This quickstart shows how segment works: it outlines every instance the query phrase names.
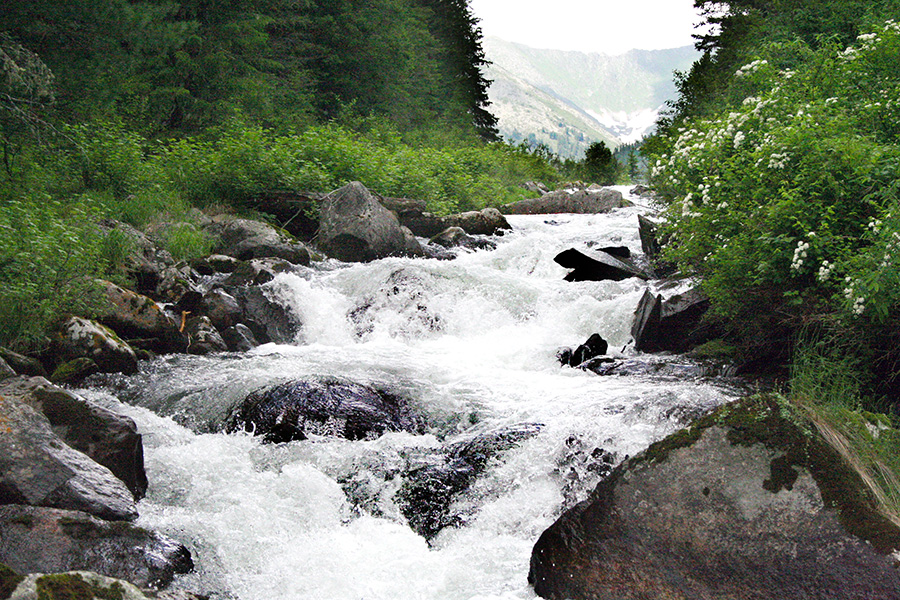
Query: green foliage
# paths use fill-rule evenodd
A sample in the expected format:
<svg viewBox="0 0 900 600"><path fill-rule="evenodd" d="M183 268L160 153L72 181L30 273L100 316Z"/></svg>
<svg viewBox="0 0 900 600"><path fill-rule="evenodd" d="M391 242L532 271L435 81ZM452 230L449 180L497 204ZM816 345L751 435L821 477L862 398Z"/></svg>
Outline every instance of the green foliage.
<svg viewBox="0 0 900 600"><path fill-rule="evenodd" d="M760 318L760 306L767 307L761 319L803 320L824 312L839 312L847 318L887 319L898 303L900 228L897 183L900 153L897 123L900 116L900 73L893 67L900 58L900 27L890 21L843 51L828 43L815 50L797 43L768 46L761 57L736 70L728 89L729 106L716 117L691 121L662 139L664 152L653 156L652 182L666 201L667 230L674 238L667 257L678 262L684 272L701 276L718 314L740 324ZM776 67L786 56L800 59L791 70Z"/></svg>
<svg viewBox="0 0 900 600"><path fill-rule="evenodd" d="M614 157L612 152L602 141L593 143L586 149L583 167L587 180L604 185L613 185L616 181L619 169L618 163Z"/></svg>
<svg viewBox="0 0 900 600"><path fill-rule="evenodd" d="M169 251L176 260L189 260L202 258L208 256L212 249L212 240L201 230L189 223L176 223L166 227L161 236L161 244L163 248Z"/></svg>

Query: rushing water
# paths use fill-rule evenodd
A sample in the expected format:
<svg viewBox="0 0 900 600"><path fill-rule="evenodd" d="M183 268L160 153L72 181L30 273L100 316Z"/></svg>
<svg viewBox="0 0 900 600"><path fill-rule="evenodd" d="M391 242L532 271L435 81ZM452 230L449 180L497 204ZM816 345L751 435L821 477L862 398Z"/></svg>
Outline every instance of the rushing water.
<svg viewBox="0 0 900 600"><path fill-rule="evenodd" d="M640 281L567 283L552 257L568 247L624 245L639 254L636 207L605 214L509 217L515 231L497 238L497 250L464 252L454 261L391 258L367 264L325 263L298 275L282 274L269 284L269 293L288 303L304 324L294 345L266 345L246 354L164 357L144 366L140 374L83 393L133 417L143 434L150 490L140 505L139 524L174 536L191 548L198 569L174 585L218 598L249 600L518 599L535 597L526 580L531 549L540 533L573 501L584 498L596 480L589 467L591 450L601 448L621 460L683 425L691 415L727 400L731 392L715 382L634 377L601 377L557 364L556 349L579 344L595 331L609 341L611 354L628 357L632 313L647 283ZM247 434L210 433L210 426L251 390L306 375L333 375L390 389L405 396L429 424L426 434L390 433L373 440L350 442L321 436L301 442L266 445ZM499 456L453 506L462 525L444 529L429 545L407 526L393 499L410 457L438 449L443 444L507 425L541 423L540 433Z"/></svg>

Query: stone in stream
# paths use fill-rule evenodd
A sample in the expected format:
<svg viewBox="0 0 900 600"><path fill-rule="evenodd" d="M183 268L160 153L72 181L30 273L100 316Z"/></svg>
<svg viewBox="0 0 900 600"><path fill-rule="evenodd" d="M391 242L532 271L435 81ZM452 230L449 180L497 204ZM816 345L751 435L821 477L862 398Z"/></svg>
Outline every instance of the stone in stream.
<svg viewBox="0 0 900 600"><path fill-rule="evenodd" d="M307 248L301 243L293 241L282 235L272 226L259 221L237 218L231 215L220 215L212 218L203 230L213 239L213 252L246 261L251 259L274 258L285 260L293 264L310 265L310 254Z"/></svg>
<svg viewBox="0 0 900 600"><path fill-rule="evenodd" d="M595 333L590 336L586 341L575 349L565 348L559 351L557 356L561 364L573 367L578 367L587 361L605 355L608 349L608 344L600 335Z"/></svg>
<svg viewBox="0 0 900 600"><path fill-rule="evenodd" d="M3 395L0 399L0 498L0 504L23 504L83 511L107 520L132 520L138 517L132 492L107 468L66 444L55 434L47 417L17 398Z"/></svg>
<svg viewBox="0 0 900 600"><path fill-rule="evenodd" d="M0 397L10 402L22 402L44 415L50 423L53 432L71 447L81 452L108 469L127 486L136 500L144 497L148 484L144 465L142 436L138 433L135 423L129 418L115 413L53 384L40 377L20 377L0 381Z"/></svg>
<svg viewBox="0 0 900 600"><path fill-rule="evenodd" d="M606 280L619 281L633 277L644 279L649 279L649 275L641 269L623 259L601 250L596 251L584 249L580 250L572 248L559 253L554 259L556 263L566 268L573 269L565 278L566 281L601 281Z"/></svg>
<svg viewBox="0 0 900 600"><path fill-rule="evenodd" d="M499 210L504 214L545 214L568 213L584 214L607 213L614 209L630 205L619 191L607 188L597 188L559 190L545 194L538 198L523 200L503 205Z"/></svg>
<svg viewBox="0 0 900 600"><path fill-rule="evenodd" d="M310 377L254 391L234 407L225 422L225 431L232 432L242 430L263 436L265 441L276 443L307 439L311 435L324 435L356 440L374 438L388 431L416 431L420 426L403 399L348 380L330 377Z"/></svg>
<svg viewBox="0 0 900 600"><path fill-rule="evenodd" d="M669 351L681 353L718 336L717 328L712 324L704 322L703 318L709 306L709 300L699 289L693 288L664 300L661 295L654 295L649 290L645 291L636 309L631 331L636 350L643 352L654 352Z"/></svg>
<svg viewBox="0 0 900 600"><path fill-rule="evenodd" d="M411 528L428 540L432 540L443 527L459 525L459 516L451 514L450 510L453 499L470 486L487 467L491 459L537 434L543 426L533 423L527 423L490 431L445 447L440 454L427 455L410 467L404 482L394 498Z"/></svg>
<svg viewBox="0 0 900 600"><path fill-rule="evenodd" d="M757 396L722 407L617 467L609 478L600 483L589 499L569 510L541 535L533 550L529 578L537 594L549 599L640 600L655 598L746 600L847 600L900 598L900 571L895 551L900 548L900 528L879 512L872 491L831 440L840 439L823 424L813 424L800 410L774 397Z"/></svg>
<svg viewBox="0 0 900 600"><path fill-rule="evenodd" d="M194 568L189 549L172 538L120 521L112 522L100 520L82 512L15 505L0 506L0 562L19 574L38 573L57 573L78 570L85 570L125 580L142 588L158 589L169 585L175 575L189 572Z"/></svg>
<svg viewBox="0 0 900 600"><path fill-rule="evenodd" d="M430 239L429 243L437 244L446 248L457 247L461 247L474 250L483 249L492 249L496 248L496 243L488 239L481 237L477 237L467 234L461 227L450 227Z"/></svg>

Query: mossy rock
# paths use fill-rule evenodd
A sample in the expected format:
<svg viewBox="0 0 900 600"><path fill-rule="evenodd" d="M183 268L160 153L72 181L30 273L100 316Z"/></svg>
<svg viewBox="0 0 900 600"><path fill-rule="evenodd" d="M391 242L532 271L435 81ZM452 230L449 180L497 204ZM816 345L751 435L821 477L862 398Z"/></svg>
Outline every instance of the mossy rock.
<svg viewBox="0 0 900 600"><path fill-rule="evenodd" d="M63 384L76 383L95 373L99 372L100 368L94 360L86 357L80 357L60 364L54 371L50 378L53 383L58 384Z"/></svg>
<svg viewBox="0 0 900 600"><path fill-rule="evenodd" d="M617 467L611 476L599 485L590 498L566 513L542 535L535 547L529 577L539 595L549 598L590 598L598 600L634 600L646 598L679 598L856 600L855 590L866 589L869 597L893 598L900 587L900 572L894 552L900 548L900 529L879 512L875 496L859 475L801 410L776 395L761 395L723 406Z"/></svg>
<svg viewBox="0 0 900 600"><path fill-rule="evenodd" d="M25 578L8 567L4 564L0 563L0 600L6 600L16 588Z"/></svg>
<svg viewBox="0 0 900 600"><path fill-rule="evenodd" d="M79 573L63 573L42 576L36 580L37 600L124 600L124 589L121 583L114 581L107 587L86 581Z"/></svg>

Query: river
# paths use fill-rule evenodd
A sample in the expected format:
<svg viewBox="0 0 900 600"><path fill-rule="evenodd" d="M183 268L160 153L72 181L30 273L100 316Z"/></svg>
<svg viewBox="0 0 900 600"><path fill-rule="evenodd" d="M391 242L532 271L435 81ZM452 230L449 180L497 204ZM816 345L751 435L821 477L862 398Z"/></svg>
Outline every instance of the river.
<svg viewBox="0 0 900 600"><path fill-rule="evenodd" d="M535 599L526 578L531 550L538 536L567 506L587 495L599 476L592 462L600 450L618 462L684 425L692 415L728 400L737 392L715 380L601 376L558 365L557 348L578 345L597 332L609 341L613 356L635 357L628 347L633 310L648 283L638 280L569 283L553 258L560 251L594 241L598 246L625 246L640 253L636 216L647 209L638 206L603 215L509 216L514 231L495 238L496 250L466 251L453 261L391 258L364 264L322 263L297 275L281 274L269 285L269 293L289 304L304 324L294 345L265 345L243 354L162 357L143 365L140 373L79 392L133 418L143 434L150 489L141 504L138 524L168 534L191 548L198 569L173 585L218 599L273 600ZM283 444L264 444L248 434L217 434L211 425L251 390L308 375L328 375L388 388L406 397L428 425L424 434L389 433L375 439L352 442L324 436ZM452 505L460 526L444 528L429 544L407 525L393 498L412 457L431 454L445 443L524 423L541 425L539 433L499 455Z"/></svg>

